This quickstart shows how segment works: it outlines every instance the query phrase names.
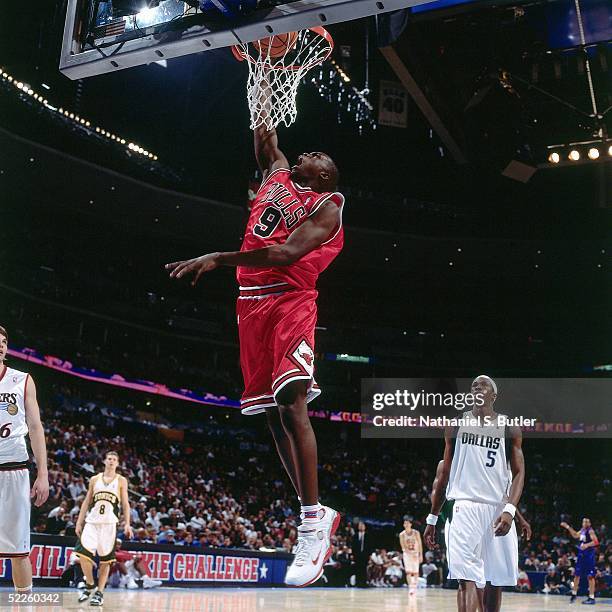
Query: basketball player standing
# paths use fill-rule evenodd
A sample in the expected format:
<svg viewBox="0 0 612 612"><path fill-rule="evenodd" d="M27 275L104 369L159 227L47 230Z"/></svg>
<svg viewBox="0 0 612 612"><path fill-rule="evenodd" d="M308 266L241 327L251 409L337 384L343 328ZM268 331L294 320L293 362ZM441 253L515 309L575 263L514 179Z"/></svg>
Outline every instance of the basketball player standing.
<svg viewBox="0 0 612 612"><path fill-rule="evenodd" d="M342 211L345 198L337 192L338 170L332 159L322 152L302 153L292 167L278 147L277 133L262 126L254 130L255 155L264 177L253 204L240 251L207 254L191 260L166 265L172 279L194 274L194 286L203 274L221 266L235 266L240 287L237 308L241 365L245 386L241 402L243 414L265 413L281 460L300 500L302 523L298 529L298 540L295 558L284 581L290 586L306 586L316 581L323 573L323 567L331 552L331 538L338 526L340 515L334 510L319 503L316 439L307 413L307 403L321 393L314 379L314 333L317 317L316 284L319 274L327 268L343 247Z"/></svg>
<svg viewBox="0 0 612 612"><path fill-rule="evenodd" d="M417 530L412 528L412 517L406 515L404 518L404 531L401 532L399 537L402 550L404 567L406 574L406 580L409 587L409 595L415 595L420 565L423 561L423 548L420 534Z"/></svg>
<svg viewBox="0 0 612 612"><path fill-rule="evenodd" d="M10 368L4 363L8 349L8 335L6 329L0 326L0 557L11 558L13 584L17 592L28 593L32 591L32 568L30 560L30 499L34 497L34 504L39 507L47 500L49 493L46 446L34 381L29 374ZM27 465L28 453L25 438L28 434L37 467L37 477L31 489Z"/></svg>
<svg viewBox="0 0 612 612"><path fill-rule="evenodd" d="M472 393L481 397L483 403L461 417L475 419L474 423L463 425L458 428L446 427L445 432L445 448L442 469L432 494L431 510L426 522L425 541L432 548L435 541L435 528L446 491L446 498L454 502L447 529L447 553L449 569L448 577L459 581L457 604L459 612L482 612L484 608L484 588L487 582L495 585L516 584L518 568L518 544L514 518L523 487L525 474L521 432L519 428L507 427L499 421L499 415L494 412L493 405L497 397L497 385L489 376L480 375L472 382ZM508 559L500 555L495 545L495 537L511 537L511 546L506 547L510 555ZM513 478L509 490L508 460Z"/></svg>
<svg viewBox="0 0 612 612"><path fill-rule="evenodd" d="M79 539L74 549L79 558L85 579L86 585L78 600L80 602L87 601L95 587L93 576L93 567L96 554L99 558L98 583L97 588L90 600L91 606L102 606L104 590L108 579L111 564L115 562L115 550L117 539L117 524L119 520L119 507L121 506L125 520L124 533L130 539L133 535L130 523L131 519L128 492L127 479L116 472L120 457L115 451L106 452L104 463L104 472L94 475L90 480L87 494L81 506L75 530Z"/></svg>
<svg viewBox="0 0 612 612"><path fill-rule="evenodd" d="M576 599L581 578L588 578L588 585L589 597L581 603L591 605L595 605L595 587L596 559L597 557L596 550L599 545L598 539L591 525L590 519L585 517L582 521L582 527L579 532L575 531L572 527L565 522L561 522L560 526L567 530L571 537L579 540L575 573L572 586L570 602L573 603Z"/></svg>
<svg viewBox="0 0 612 612"><path fill-rule="evenodd" d="M489 579L486 584L483 595L485 612L500 612L502 599L502 587L507 586L515 586L514 577L509 575L509 584L492 584ZM511 536L511 531L506 536L494 538L492 544L495 558L507 559L510 563L514 563L517 543ZM517 507L515 516L515 520L518 529L525 540L530 541L532 534L532 527ZM437 524L445 524L445 539L448 534L448 521L452 518L453 502L445 499L438 516ZM438 464L435 477L432 486L432 492L436 489L443 470L444 461L442 459ZM429 531L426 542L429 548L434 548L436 544L431 538L434 534Z"/></svg>

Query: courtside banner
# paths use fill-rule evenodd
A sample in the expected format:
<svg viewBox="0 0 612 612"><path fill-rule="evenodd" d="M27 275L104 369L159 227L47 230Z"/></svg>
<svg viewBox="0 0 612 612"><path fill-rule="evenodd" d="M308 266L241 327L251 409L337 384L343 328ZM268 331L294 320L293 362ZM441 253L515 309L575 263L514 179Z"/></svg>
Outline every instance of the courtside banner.
<svg viewBox="0 0 612 612"><path fill-rule="evenodd" d="M612 378L498 378L479 375L480 383L472 387L473 378L404 378L400 379L380 378L362 379L361 396L361 433L363 438L443 437L445 428L455 431L460 427L474 429L496 426L515 427L520 429L525 437L589 437L612 438Z"/></svg>
<svg viewBox="0 0 612 612"><path fill-rule="evenodd" d="M124 541L122 549L142 558L147 566L151 578L163 581L165 586L282 586L288 565L292 559L292 555L283 552L273 553L236 549L222 549L144 544ZM58 536L46 536L32 533L32 544L30 557L34 579L60 581L65 570L69 567L75 542L74 538ZM0 581L11 580L11 565L8 559L0 559Z"/></svg>

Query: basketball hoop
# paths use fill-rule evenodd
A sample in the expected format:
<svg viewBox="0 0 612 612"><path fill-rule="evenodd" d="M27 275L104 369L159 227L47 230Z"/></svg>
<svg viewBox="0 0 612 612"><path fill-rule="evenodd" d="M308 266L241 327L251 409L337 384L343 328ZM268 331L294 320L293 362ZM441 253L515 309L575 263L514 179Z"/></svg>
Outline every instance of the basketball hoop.
<svg viewBox="0 0 612 612"><path fill-rule="evenodd" d="M236 45L232 47L233 56L240 61L247 60L249 72L247 84L247 99L251 117L250 126L253 130L262 125L271 130L281 123L288 127L296 120L297 115L296 100L299 83L308 71L328 59L333 49L333 38L323 27L318 26L298 32L296 37L287 37L288 42L280 52L274 36L262 41Z"/></svg>

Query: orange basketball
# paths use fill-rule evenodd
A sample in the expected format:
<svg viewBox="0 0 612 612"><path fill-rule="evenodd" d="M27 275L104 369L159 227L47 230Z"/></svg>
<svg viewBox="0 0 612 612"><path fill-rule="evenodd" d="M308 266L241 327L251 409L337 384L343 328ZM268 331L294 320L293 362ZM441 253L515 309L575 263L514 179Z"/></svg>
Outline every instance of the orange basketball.
<svg viewBox="0 0 612 612"><path fill-rule="evenodd" d="M265 38L255 42L254 44L261 54L266 54L273 58L282 57L288 49L293 49L297 43L298 37L298 32L290 32L283 34L275 35L271 37Z"/></svg>

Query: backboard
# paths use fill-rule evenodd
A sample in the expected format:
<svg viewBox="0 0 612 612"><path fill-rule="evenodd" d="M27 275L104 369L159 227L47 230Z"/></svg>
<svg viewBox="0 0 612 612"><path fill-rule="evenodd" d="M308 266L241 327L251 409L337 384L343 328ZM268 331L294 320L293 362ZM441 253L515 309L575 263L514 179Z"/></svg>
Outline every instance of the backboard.
<svg viewBox="0 0 612 612"><path fill-rule="evenodd" d="M253 3L252 9L237 13L230 10L233 5L251 5L233 0L190 0L186 2L175 0L143 0L141 10L125 10L126 6L136 7L138 3L113 1L87 0L68 0L59 70L71 79L78 79L150 63L161 60L250 42L278 34L353 20L421 4L424 0L297 0L282 3L277 0L266 0Z"/></svg>

